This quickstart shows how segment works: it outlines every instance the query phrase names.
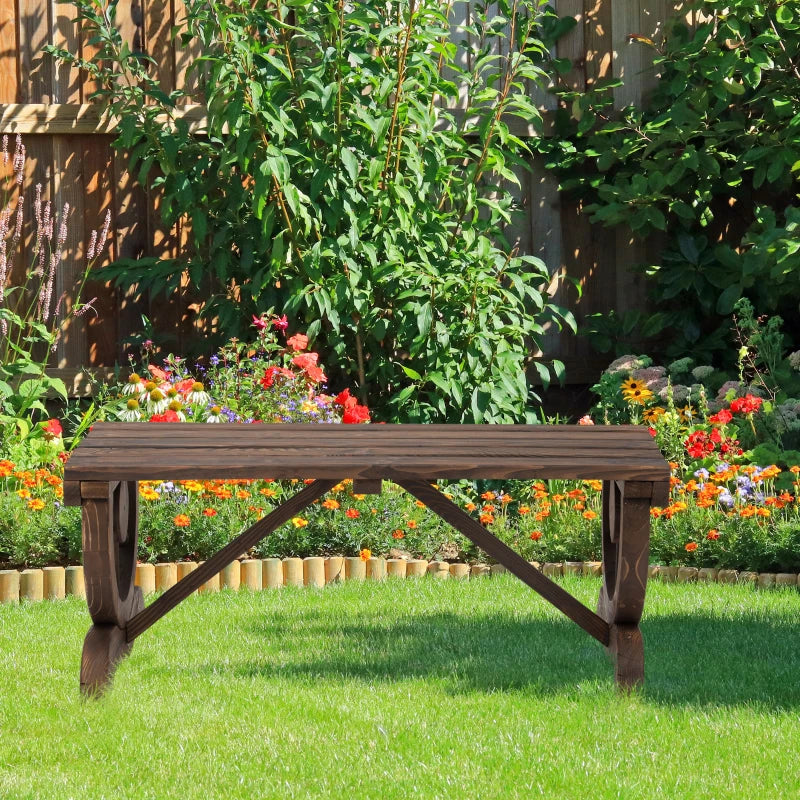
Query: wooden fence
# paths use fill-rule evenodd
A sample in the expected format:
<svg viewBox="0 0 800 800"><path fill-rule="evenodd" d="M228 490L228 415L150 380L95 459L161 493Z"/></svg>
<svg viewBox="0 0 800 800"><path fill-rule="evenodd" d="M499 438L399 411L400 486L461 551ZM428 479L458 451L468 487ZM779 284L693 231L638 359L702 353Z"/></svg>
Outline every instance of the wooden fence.
<svg viewBox="0 0 800 800"><path fill-rule="evenodd" d="M48 42L75 51L89 47L81 39L72 4L58 0L0 0L0 133L22 133L27 148L26 207L32 209L33 188L38 182L57 208L68 202L73 210L66 250L74 256L63 264L57 294L81 273L92 229L99 227L107 210L112 212L112 243L102 263L114 258L145 255L174 257L186 243L181 225L166 231L159 219L157 198L136 184L127 170L125 159L112 149L113 129L87 100L94 88L75 68L58 67L39 51ZM590 225L577 206L558 195L556 179L535 162L532 171L524 176L520 198L527 214L511 233L523 252L538 254L555 274L565 273L581 281L582 297L566 287L554 291L582 319L587 314L615 309L621 311L641 305L645 297L641 279L628 268L648 256L643 243L633 241L626 234ZM577 17L578 26L559 42L557 55L572 58L577 66L566 79L579 90L608 75L623 77L626 85L614 91L617 108L638 99L651 88L656 76L646 48L626 43L630 32L659 37L665 20L681 5L674 0L555 0L558 13ZM87 314L65 334L54 360L53 369L81 393L80 366L109 367L123 359L125 337L141 327L141 315L146 313L160 331L172 334L178 352L188 337L197 336L196 310L184 290L168 300L156 298L140 305L120 291L95 281L86 289L85 298L97 296L97 316ZM124 38L156 59L159 78L167 91L179 84L191 51L174 44L170 29L180 21L185 9L182 0L120 0L117 20ZM593 381L606 362L591 351L586 341L569 334L550 332L545 351L566 361L568 383ZM534 89L534 95L546 113L556 107L554 98ZM456 4L460 18L469 15L469 3Z"/></svg>

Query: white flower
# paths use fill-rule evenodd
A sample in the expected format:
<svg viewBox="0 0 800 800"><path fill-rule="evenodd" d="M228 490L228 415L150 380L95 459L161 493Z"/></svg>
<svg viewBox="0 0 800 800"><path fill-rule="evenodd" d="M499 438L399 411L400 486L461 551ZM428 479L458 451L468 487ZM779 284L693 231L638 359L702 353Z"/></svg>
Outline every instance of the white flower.
<svg viewBox="0 0 800 800"><path fill-rule="evenodd" d="M221 408L218 406L214 406L210 409L208 417L206 420L207 423L222 423L223 420L221 412Z"/></svg>
<svg viewBox="0 0 800 800"><path fill-rule="evenodd" d="M169 402L164 393L159 388L154 388L148 393L146 406L149 414L161 414L165 412L169 406Z"/></svg>
<svg viewBox="0 0 800 800"><path fill-rule="evenodd" d="M211 399L207 392L205 392L203 384L199 382L196 382L192 385L191 389L186 398L187 402L193 405L200 405L204 406L208 404Z"/></svg>
<svg viewBox="0 0 800 800"><path fill-rule="evenodd" d="M791 367L795 370L800 371L800 350L799 350L792 353L788 356L788 360Z"/></svg>
<svg viewBox="0 0 800 800"><path fill-rule="evenodd" d="M127 401L126 407L119 415L119 419L126 422L137 422L142 418L139 401L134 398Z"/></svg>
<svg viewBox="0 0 800 800"><path fill-rule="evenodd" d="M127 384L123 387L122 392L123 395L136 394L141 394L145 392L145 387L143 382L139 375L133 373L129 376Z"/></svg>
<svg viewBox="0 0 800 800"><path fill-rule="evenodd" d="M168 408L172 411L177 414L179 421L186 422L186 417L182 409L182 403L178 399L173 399L169 404Z"/></svg>

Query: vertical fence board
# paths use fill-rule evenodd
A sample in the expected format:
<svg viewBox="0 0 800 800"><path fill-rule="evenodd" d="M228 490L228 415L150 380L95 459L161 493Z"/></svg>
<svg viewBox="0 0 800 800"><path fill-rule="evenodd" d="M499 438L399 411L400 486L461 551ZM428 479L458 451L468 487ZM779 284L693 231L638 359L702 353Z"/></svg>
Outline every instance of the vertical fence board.
<svg viewBox="0 0 800 800"><path fill-rule="evenodd" d="M0 102L11 103L19 102L18 94L19 76L18 55L19 49L16 6L16 0L0 0Z"/></svg>
<svg viewBox="0 0 800 800"><path fill-rule="evenodd" d="M52 101L52 60L44 57L41 51L42 47L52 41L51 33L52 29L51 10L49 3L41 0L19 0L19 17L18 21L20 72L20 101L24 103L47 103Z"/></svg>

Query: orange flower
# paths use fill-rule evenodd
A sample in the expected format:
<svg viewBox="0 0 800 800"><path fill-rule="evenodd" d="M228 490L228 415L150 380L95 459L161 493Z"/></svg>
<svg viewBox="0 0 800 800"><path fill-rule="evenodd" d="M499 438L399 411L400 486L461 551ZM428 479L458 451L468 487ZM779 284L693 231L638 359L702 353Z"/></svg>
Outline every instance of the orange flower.
<svg viewBox="0 0 800 800"><path fill-rule="evenodd" d="M506 504L514 501L512 496L508 494L504 494L501 499L501 504Z"/></svg>
<svg viewBox="0 0 800 800"><path fill-rule="evenodd" d="M586 480L582 482L593 490L598 491L602 489L602 481L596 480Z"/></svg>
<svg viewBox="0 0 800 800"><path fill-rule="evenodd" d="M178 527L189 527L190 523L190 517L184 514L178 514L173 520L174 525Z"/></svg>
<svg viewBox="0 0 800 800"><path fill-rule="evenodd" d="M707 539L713 541L718 540L720 536L719 532L715 529L710 529L706 536Z"/></svg>
<svg viewBox="0 0 800 800"><path fill-rule="evenodd" d="M541 539L543 535L541 531L537 530L533 530L530 535L530 539L537 541Z"/></svg>
<svg viewBox="0 0 800 800"><path fill-rule="evenodd" d="M790 472L796 475L800 472L800 466L796 465L794 465L788 469Z"/></svg>
<svg viewBox="0 0 800 800"><path fill-rule="evenodd" d="M34 498L36 499L29 500L27 505L29 509L37 511L44 509L45 505L44 501L38 498Z"/></svg>
<svg viewBox="0 0 800 800"><path fill-rule="evenodd" d="M529 506L525 505L522 505L518 507L518 512L520 515L524 515L529 514L531 510Z"/></svg>
<svg viewBox="0 0 800 800"><path fill-rule="evenodd" d="M488 501L490 500L494 500L495 498L494 492L488 491L487 491L482 494L481 493L481 498Z"/></svg>
<svg viewBox="0 0 800 800"><path fill-rule="evenodd" d="M698 544L695 542L690 542L685 545L685 550L688 552L693 552L698 549Z"/></svg>
<svg viewBox="0 0 800 800"><path fill-rule="evenodd" d="M534 516L535 521L541 521L547 517L550 516L550 512L545 510L536 513Z"/></svg>
<svg viewBox="0 0 800 800"><path fill-rule="evenodd" d="M417 529L418 525L418 523L414 520L409 520L407 524L407 527L412 530Z"/></svg>
<svg viewBox="0 0 800 800"><path fill-rule="evenodd" d="M591 510L587 510L582 513L582 515L585 519L590 520L597 518L597 514L593 511Z"/></svg>
<svg viewBox="0 0 800 800"><path fill-rule="evenodd" d="M329 498L322 502L322 507L329 510L336 510L340 508L340 503L332 498Z"/></svg>
<svg viewBox="0 0 800 800"><path fill-rule="evenodd" d="M491 513L493 512L497 509L494 505L486 503L482 508L483 513Z"/></svg>
<svg viewBox="0 0 800 800"><path fill-rule="evenodd" d="M420 508L424 508L425 506L425 505L422 501L418 500L415 503L416 506Z"/></svg>
<svg viewBox="0 0 800 800"><path fill-rule="evenodd" d="M476 504L472 503L473 502L469 502L464 505L466 510L470 512L474 511L477 507Z"/></svg>
<svg viewBox="0 0 800 800"><path fill-rule="evenodd" d="M205 508L202 513L204 516L209 517L213 517L217 515L218 513L215 509L211 508Z"/></svg>
<svg viewBox="0 0 800 800"><path fill-rule="evenodd" d="M405 534L402 530L398 529L394 531L393 530L392 537L395 539L401 539L405 537Z"/></svg>
<svg viewBox="0 0 800 800"><path fill-rule="evenodd" d="M562 494L553 494L552 496L552 500L556 502L560 502L566 499L566 495Z"/></svg>
<svg viewBox="0 0 800 800"><path fill-rule="evenodd" d="M232 492L228 489L223 488L216 491L215 494L218 498L224 500L232 498Z"/></svg>
<svg viewBox="0 0 800 800"><path fill-rule="evenodd" d="M250 493L244 490L237 490L236 495L237 499L248 499L252 496L251 495Z"/></svg>
<svg viewBox="0 0 800 800"><path fill-rule="evenodd" d="M264 496L269 498L276 497L277 491L270 488L263 488L258 491Z"/></svg>
<svg viewBox="0 0 800 800"><path fill-rule="evenodd" d="M357 509L349 508L345 512L346 516L351 519L355 519L360 517L360 513Z"/></svg>
<svg viewBox="0 0 800 800"><path fill-rule="evenodd" d="M578 499L582 500L585 499L585 492L580 489L575 489L567 492L567 497L574 499Z"/></svg>
<svg viewBox="0 0 800 800"><path fill-rule="evenodd" d="M359 556L361 560L365 561L369 560L372 556L371 550L365 548L360 551Z"/></svg>
<svg viewBox="0 0 800 800"><path fill-rule="evenodd" d="M28 499L32 496L31 495L30 491L27 489L21 489L16 492L20 498L24 499Z"/></svg>
<svg viewBox="0 0 800 800"><path fill-rule="evenodd" d="M494 518L491 514L485 513L480 515L479 520L484 525L488 525L494 522Z"/></svg>
<svg viewBox="0 0 800 800"><path fill-rule="evenodd" d="M291 521L295 528L300 528L304 527L308 525L308 520L304 518L300 517L295 517L291 519Z"/></svg>

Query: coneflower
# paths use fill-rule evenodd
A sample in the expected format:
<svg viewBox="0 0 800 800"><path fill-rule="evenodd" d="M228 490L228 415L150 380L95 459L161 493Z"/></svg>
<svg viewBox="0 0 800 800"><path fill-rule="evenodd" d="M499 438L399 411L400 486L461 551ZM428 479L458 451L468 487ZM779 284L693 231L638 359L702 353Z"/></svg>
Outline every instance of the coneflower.
<svg viewBox="0 0 800 800"><path fill-rule="evenodd" d="M140 404L136 398L132 398L127 401L125 410L121 411L119 415L120 420L128 422L138 422L142 417L140 409Z"/></svg>

